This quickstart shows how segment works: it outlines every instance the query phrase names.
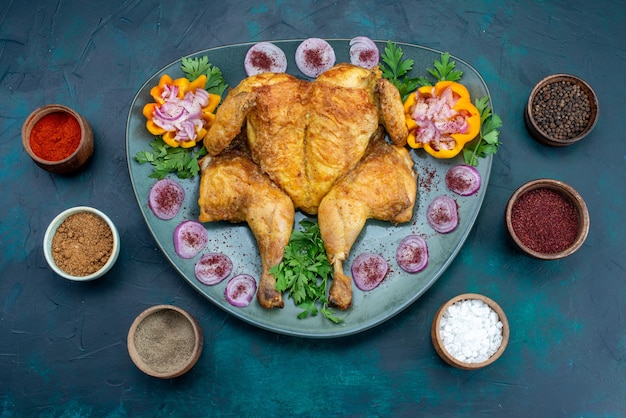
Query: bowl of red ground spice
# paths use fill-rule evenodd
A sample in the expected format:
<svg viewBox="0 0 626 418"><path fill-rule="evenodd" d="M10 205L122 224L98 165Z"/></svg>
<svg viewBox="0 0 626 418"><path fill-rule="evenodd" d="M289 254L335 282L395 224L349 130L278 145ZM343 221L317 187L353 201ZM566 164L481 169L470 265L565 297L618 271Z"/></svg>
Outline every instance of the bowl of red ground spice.
<svg viewBox="0 0 626 418"><path fill-rule="evenodd" d="M594 91L588 83L576 76L565 74L554 74L543 79L532 90L525 108L524 115L526 127L534 138L544 144L554 146L568 146L581 140L591 132L598 120L599 105L597 97Z"/></svg>
<svg viewBox="0 0 626 418"><path fill-rule="evenodd" d="M45 233L43 243L44 256L51 269L60 276L66 279L76 281L90 281L101 277L111 269L118 257L120 249L120 240L118 230L110 218L100 211L94 208L85 206L79 206L65 210L55 217L49 225Z"/></svg>
<svg viewBox="0 0 626 418"><path fill-rule="evenodd" d="M167 379L180 376L187 372L195 365L201 354L203 346L203 337L200 326L193 316L181 308L171 305L157 305L142 311L132 323L127 336L127 347L131 360L142 371L151 376L163 379Z"/></svg>
<svg viewBox="0 0 626 418"><path fill-rule="evenodd" d="M92 129L86 119L69 107L58 104L50 104L37 109L30 114L22 126L22 139L23 147L34 162L40 167L50 172L61 174L70 174L81 168L92 157L94 146L94 141Z"/></svg>
<svg viewBox="0 0 626 418"><path fill-rule="evenodd" d="M510 236L517 246L525 253L538 259L549 260L559 259L570 255L577 251L583 244L588 234L590 221L587 207L583 198L576 190L569 185L561 181L552 179L537 179L524 184L513 193L507 204L505 214L505 223Z"/></svg>

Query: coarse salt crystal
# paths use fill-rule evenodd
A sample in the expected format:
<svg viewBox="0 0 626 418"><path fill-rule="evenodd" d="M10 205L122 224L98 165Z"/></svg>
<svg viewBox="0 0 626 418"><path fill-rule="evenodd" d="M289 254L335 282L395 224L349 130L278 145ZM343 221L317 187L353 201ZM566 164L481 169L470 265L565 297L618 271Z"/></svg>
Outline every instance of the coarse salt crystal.
<svg viewBox="0 0 626 418"><path fill-rule="evenodd" d="M503 340L502 333L503 324L499 319L497 313L483 301L475 299L469 299L456 302L447 308L441 319L439 330L444 348L454 358L465 363L480 363L489 359L499 348Z"/></svg>

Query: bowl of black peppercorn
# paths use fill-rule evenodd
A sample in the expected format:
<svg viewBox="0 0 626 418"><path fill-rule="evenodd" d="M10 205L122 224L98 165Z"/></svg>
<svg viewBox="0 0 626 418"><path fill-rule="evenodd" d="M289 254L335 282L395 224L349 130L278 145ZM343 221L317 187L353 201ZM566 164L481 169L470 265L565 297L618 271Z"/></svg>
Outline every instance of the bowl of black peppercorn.
<svg viewBox="0 0 626 418"><path fill-rule="evenodd" d="M555 74L542 79L532 90L525 108L524 117L527 128L533 137L541 143L553 146L567 146L579 141L588 135L597 123L599 107L597 96L589 84L578 77L566 74Z"/></svg>

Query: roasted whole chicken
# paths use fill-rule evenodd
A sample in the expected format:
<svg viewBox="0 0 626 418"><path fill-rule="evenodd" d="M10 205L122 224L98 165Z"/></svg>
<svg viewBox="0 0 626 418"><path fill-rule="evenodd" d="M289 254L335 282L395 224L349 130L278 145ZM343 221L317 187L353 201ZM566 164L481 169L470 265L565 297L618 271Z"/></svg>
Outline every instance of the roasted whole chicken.
<svg viewBox="0 0 626 418"><path fill-rule="evenodd" d="M223 220L248 223L258 243L262 264L262 274L257 295L260 305L267 308L284 306L281 294L274 289L275 280L269 273L270 268L280 262L292 231L295 209L317 217L329 260L335 269L329 297L330 304L344 310L352 304L352 279L343 273L343 264L368 217L395 223L407 222L411 219L417 191L417 174L405 145L408 134L402 102L398 90L375 69L371 70L340 63L312 81L301 80L284 73L264 73L246 78L226 96L204 141L208 154L201 162L202 172L199 194L200 222Z"/></svg>

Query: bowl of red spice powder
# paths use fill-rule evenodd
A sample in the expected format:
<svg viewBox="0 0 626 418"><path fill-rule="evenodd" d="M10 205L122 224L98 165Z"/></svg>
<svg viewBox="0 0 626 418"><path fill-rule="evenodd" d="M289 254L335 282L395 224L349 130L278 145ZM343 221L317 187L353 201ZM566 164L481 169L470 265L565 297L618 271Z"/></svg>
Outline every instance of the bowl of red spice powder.
<svg viewBox="0 0 626 418"><path fill-rule="evenodd" d="M79 206L65 210L55 217L49 225L45 233L43 241L43 247L45 259L52 270L61 277L74 281L90 281L101 277L111 269L118 257L120 249L120 240L118 231L111 219L102 212L94 208L86 206Z"/></svg>
<svg viewBox="0 0 626 418"><path fill-rule="evenodd" d="M61 174L70 174L82 167L92 157L94 146L94 141L92 129L86 119L69 107L58 104L50 104L37 109L30 114L22 126L22 139L23 147L34 162L40 167L50 172Z"/></svg>
<svg viewBox="0 0 626 418"><path fill-rule="evenodd" d="M599 105L597 97L591 86L579 77L567 74L555 74L542 79L532 90L524 111L524 118L527 129L536 140L544 144L554 146L568 146L581 140L589 134L597 123L599 111Z"/></svg>
<svg viewBox="0 0 626 418"><path fill-rule="evenodd" d="M583 198L576 190L569 185L561 181L552 179L538 179L528 182L519 187L512 195L507 204L505 214L505 223L510 236L517 246L525 253L536 258L546 260L555 260L571 255L582 246L588 234L590 221L587 207Z"/></svg>

